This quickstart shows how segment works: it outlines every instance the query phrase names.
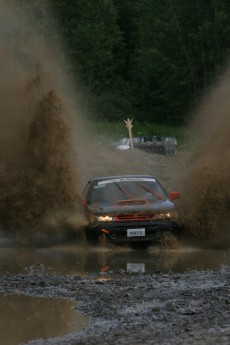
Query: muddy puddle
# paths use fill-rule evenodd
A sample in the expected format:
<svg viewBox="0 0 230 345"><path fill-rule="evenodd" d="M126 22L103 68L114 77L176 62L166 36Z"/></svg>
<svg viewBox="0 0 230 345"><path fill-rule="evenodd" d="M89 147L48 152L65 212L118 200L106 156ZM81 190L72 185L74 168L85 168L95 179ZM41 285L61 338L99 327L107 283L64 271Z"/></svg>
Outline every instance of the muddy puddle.
<svg viewBox="0 0 230 345"><path fill-rule="evenodd" d="M230 248L215 249L181 244L176 248L164 248L153 246L146 249L135 249L128 247L113 247L104 245L93 246L75 243L60 243L44 247L32 246L18 246L2 241L0 245L0 275L19 274L28 275L28 281L32 277L45 273L50 273L56 275L75 275L104 281L112 278L116 281L122 277L132 280L131 276L147 278L146 274L156 273L181 272L196 270L217 270L221 267L230 265ZM58 337L67 333L78 332L87 325L88 319L74 309L76 304L70 301L52 298L44 298L19 295L6 295L0 294L1 317L0 322L0 345L18 345L34 339Z"/></svg>
<svg viewBox="0 0 230 345"><path fill-rule="evenodd" d="M33 339L42 338L54 337L62 335L67 332L75 332L83 329L87 322L87 318L74 310L75 303L69 301L51 298L39 298L16 295L6 295L0 294L1 315L0 322L0 345L17 345Z"/></svg>
<svg viewBox="0 0 230 345"><path fill-rule="evenodd" d="M84 276L111 274L136 273L145 273L150 274L157 271L166 272L182 272L190 270L217 269L224 265L230 265L230 249L207 249L183 245L176 249L161 249L158 247L151 247L146 250L135 250L128 247L118 247L110 248L97 246L93 247L85 246L80 246L76 244L64 244L44 248L18 247L8 247L1 248L0 255L0 274L11 274L41 272L47 272L60 275L67 274L74 274Z"/></svg>

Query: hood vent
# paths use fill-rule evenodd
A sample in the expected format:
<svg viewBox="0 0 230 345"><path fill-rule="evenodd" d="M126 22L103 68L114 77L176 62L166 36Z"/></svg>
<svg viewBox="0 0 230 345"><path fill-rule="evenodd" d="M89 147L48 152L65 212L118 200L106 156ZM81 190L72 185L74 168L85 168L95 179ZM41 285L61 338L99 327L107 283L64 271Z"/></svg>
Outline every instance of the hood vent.
<svg viewBox="0 0 230 345"><path fill-rule="evenodd" d="M124 206L139 205L144 205L148 203L148 201L143 199L144 200L140 199L129 199L125 200L118 201L114 204L117 206Z"/></svg>

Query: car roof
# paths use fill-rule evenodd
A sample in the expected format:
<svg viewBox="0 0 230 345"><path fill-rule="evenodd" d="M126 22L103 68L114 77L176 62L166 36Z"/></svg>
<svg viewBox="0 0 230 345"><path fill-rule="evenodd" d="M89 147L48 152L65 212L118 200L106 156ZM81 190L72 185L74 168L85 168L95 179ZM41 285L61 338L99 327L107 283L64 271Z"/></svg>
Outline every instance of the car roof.
<svg viewBox="0 0 230 345"><path fill-rule="evenodd" d="M155 176L151 175L134 174L130 175L119 175L109 176L99 177L91 180L88 182L101 181L106 179L109 180L107 179L123 178L151 178L156 179Z"/></svg>

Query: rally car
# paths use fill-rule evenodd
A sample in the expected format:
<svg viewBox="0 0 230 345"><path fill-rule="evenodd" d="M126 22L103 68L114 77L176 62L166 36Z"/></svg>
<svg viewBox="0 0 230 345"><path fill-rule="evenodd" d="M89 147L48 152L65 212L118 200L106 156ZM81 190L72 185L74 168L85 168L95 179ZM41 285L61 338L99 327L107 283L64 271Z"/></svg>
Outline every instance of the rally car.
<svg viewBox="0 0 230 345"><path fill-rule="evenodd" d="M181 226L176 222L177 216L174 201L180 197L180 192L171 192L169 195L159 182L156 177L147 175L124 175L120 176L111 176L96 178L88 182L83 192L82 199L85 214L88 220L88 224L85 230L87 240L90 242L96 241L102 236L106 237L110 242L117 243L146 243L155 242L162 238L165 233L169 232L175 235L180 235L181 231Z"/></svg>

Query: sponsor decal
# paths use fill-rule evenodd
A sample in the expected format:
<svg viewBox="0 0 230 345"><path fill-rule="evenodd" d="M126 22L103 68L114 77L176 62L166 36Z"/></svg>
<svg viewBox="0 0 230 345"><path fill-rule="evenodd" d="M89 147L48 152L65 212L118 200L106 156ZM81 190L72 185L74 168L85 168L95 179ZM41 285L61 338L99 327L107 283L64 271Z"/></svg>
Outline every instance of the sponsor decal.
<svg viewBox="0 0 230 345"><path fill-rule="evenodd" d="M145 178L137 177L139 178L135 177L126 177L124 178L120 178L112 179L101 181L98 182L98 186L102 186L106 184L113 183L120 183L128 181L142 181L155 182L157 181L153 178Z"/></svg>

